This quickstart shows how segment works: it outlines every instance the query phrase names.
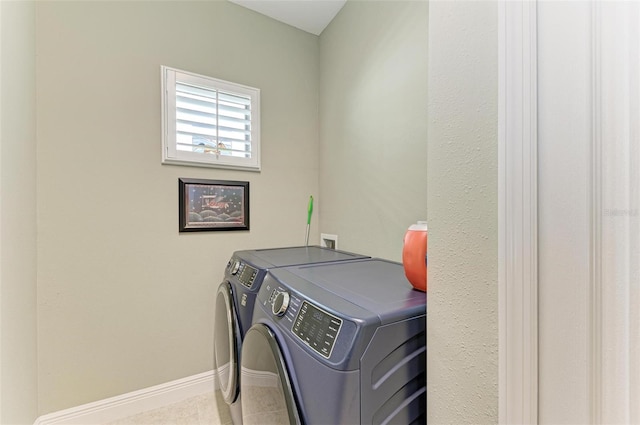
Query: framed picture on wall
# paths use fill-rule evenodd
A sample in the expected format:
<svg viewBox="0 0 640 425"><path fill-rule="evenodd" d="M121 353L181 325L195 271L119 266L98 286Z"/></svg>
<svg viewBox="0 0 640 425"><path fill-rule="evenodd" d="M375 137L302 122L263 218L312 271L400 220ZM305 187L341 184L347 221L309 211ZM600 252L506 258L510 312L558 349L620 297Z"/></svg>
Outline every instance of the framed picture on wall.
<svg viewBox="0 0 640 425"><path fill-rule="evenodd" d="M228 181L179 178L179 232L249 230L249 182L243 181Z"/></svg>

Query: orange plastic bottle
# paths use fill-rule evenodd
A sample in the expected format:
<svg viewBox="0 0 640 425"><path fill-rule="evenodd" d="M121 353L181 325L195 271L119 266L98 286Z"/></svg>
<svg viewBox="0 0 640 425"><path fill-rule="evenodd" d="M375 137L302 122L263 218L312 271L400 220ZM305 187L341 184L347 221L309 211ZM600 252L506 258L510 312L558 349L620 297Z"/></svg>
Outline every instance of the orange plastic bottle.
<svg viewBox="0 0 640 425"><path fill-rule="evenodd" d="M415 289L426 292L427 288L427 221L418 221L417 224L411 225L404 236L404 240L402 260L406 277Z"/></svg>

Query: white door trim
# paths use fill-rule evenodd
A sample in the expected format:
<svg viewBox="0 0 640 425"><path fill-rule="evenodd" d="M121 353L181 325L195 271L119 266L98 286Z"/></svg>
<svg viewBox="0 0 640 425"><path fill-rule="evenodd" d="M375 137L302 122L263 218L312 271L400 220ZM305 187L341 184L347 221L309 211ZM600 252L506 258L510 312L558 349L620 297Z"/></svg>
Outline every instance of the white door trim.
<svg viewBox="0 0 640 425"><path fill-rule="evenodd" d="M538 412L538 327L537 184L537 5L535 1L515 1L502 0L499 5L499 181L498 186L499 266L499 424L536 424Z"/></svg>
<svg viewBox="0 0 640 425"><path fill-rule="evenodd" d="M590 220L591 224L590 235L589 329L589 351L588 374L590 385L589 391L591 424L602 424L602 350L602 244L601 239L602 219L601 215L602 207L602 183L601 179L602 163L601 153L602 145L601 74L601 48L600 17L601 6L599 2L593 2L591 7L592 17L591 42L592 46L591 59L591 94L592 100L591 104L592 126L590 184Z"/></svg>
<svg viewBox="0 0 640 425"><path fill-rule="evenodd" d="M640 19L640 6L635 2L591 2L591 122L592 126L590 176L590 243L589 352L588 375L590 382L589 402L591 423L639 423L640 409L637 402L640 390L639 347L640 318L637 307L640 294L638 287L638 206L640 195L637 170L639 157L640 121L637 113L640 102L640 82L638 71L640 67L640 32L637 24Z"/></svg>

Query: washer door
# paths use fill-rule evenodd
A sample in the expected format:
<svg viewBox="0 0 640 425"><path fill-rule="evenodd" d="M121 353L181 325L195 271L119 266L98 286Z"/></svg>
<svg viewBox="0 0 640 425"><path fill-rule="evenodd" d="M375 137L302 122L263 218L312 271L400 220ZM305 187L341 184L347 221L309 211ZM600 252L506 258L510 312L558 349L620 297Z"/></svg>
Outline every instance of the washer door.
<svg viewBox="0 0 640 425"><path fill-rule="evenodd" d="M214 331L214 367L217 380L216 398L220 396L228 404L232 403L237 399L239 392L238 365L239 363L239 349L240 339L236 312L231 285L227 282L223 282L218 289L216 297Z"/></svg>
<svg viewBox="0 0 640 425"><path fill-rule="evenodd" d="M266 325L256 324L249 329L244 338L241 363L242 413L244 425L291 424L302 424L284 359L274 334Z"/></svg>

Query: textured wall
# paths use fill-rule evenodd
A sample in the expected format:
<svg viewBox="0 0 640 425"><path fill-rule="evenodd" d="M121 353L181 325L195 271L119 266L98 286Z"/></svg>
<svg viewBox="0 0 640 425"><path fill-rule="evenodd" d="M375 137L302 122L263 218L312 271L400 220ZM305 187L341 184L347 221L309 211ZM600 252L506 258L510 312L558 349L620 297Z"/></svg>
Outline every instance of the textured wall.
<svg viewBox="0 0 640 425"><path fill-rule="evenodd" d="M232 251L244 248L303 244L306 224L306 208L309 195L318 193L318 38L228 2L54 2L37 2L37 23L38 239L38 305L39 410L42 414L203 372L212 369L213 296ZM160 64L261 88L262 172L243 172L192 167L160 165ZM178 177L247 180L251 183L251 232L178 233ZM312 241L317 242L317 220L312 230Z"/></svg>
<svg viewBox="0 0 640 425"><path fill-rule="evenodd" d="M36 138L35 113L36 109L35 78L35 8L32 2L0 2L0 219L0 424L32 424L37 415L36 263Z"/></svg>
<svg viewBox="0 0 640 425"><path fill-rule="evenodd" d="M428 157L429 287L427 311L428 380L427 411L429 424L467 424L496 423L498 418L497 205L497 2L431 2L429 13L429 142Z"/></svg>
<svg viewBox="0 0 640 425"><path fill-rule="evenodd" d="M404 234L410 224L426 218L427 210L427 77L428 3L424 1L349 1L320 37L320 143L320 179L321 195L318 201L322 232L338 234L339 248L400 261Z"/></svg>

